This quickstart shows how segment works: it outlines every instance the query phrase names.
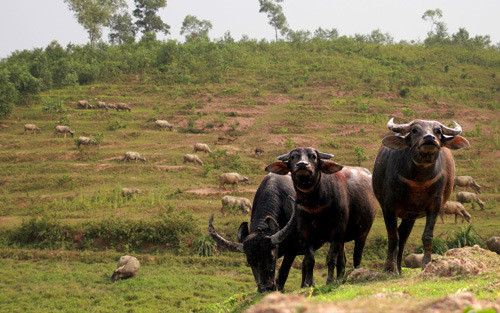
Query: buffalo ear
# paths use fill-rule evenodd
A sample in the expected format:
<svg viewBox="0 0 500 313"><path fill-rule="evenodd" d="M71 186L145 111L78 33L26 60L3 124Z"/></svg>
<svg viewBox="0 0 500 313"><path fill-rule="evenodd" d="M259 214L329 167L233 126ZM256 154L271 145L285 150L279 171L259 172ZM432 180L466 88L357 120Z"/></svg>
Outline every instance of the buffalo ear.
<svg viewBox="0 0 500 313"><path fill-rule="evenodd" d="M249 234L248 225L248 223L246 222L242 222L238 230L237 236L239 244L240 243L242 243Z"/></svg>
<svg viewBox="0 0 500 313"><path fill-rule="evenodd" d="M332 174L342 170L343 166L333 161L329 160L321 160L321 162L320 169L322 173L328 174Z"/></svg>
<svg viewBox="0 0 500 313"><path fill-rule="evenodd" d="M397 150L401 150L406 148L409 147L408 141L407 141L406 137L402 137L397 135L391 135L384 137L382 141L382 145L391 149Z"/></svg>
<svg viewBox="0 0 500 313"><path fill-rule="evenodd" d="M444 143L444 147L455 150L457 149L466 148L470 146L468 140L461 136L457 136L450 138L446 138Z"/></svg>
<svg viewBox="0 0 500 313"><path fill-rule="evenodd" d="M279 161L277 162L272 163L265 168L265 172L266 171L277 174L284 175L288 174L290 170L289 169L288 164L284 162Z"/></svg>
<svg viewBox="0 0 500 313"><path fill-rule="evenodd" d="M275 219L270 216L269 216L267 217L266 217L265 221L272 233L274 234L279 231L279 226Z"/></svg>

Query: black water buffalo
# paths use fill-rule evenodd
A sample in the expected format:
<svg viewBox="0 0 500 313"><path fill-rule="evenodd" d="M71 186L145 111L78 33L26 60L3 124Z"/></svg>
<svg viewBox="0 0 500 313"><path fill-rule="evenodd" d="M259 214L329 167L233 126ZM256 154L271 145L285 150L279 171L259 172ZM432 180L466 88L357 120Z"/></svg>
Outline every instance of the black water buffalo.
<svg viewBox="0 0 500 313"><path fill-rule="evenodd" d="M439 211L448 199L452 190L455 170L453 157L449 149L458 149L470 146L465 138L457 135L461 132L461 127L456 122L454 128L449 128L436 121L415 120L407 124L394 124L392 118L388 123L388 128L398 134L387 136L383 139L375 161L373 173L373 190L382 208L389 241L386 261L384 267L385 271L401 274L401 261L405 244L417 218L426 217L426 224L422 239L425 250L422 268L431 260L431 254L433 231ZM397 221L398 217L403 219L398 229Z"/></svg>
<svg viewBox="0 0 500 313"><path fill-rule="evenodd" d="M271 291L277 289L282 291L295 256L299 253L297 249L297 238L295 206L289 197L296 197L291 177L273 174L271 173L264 178L256 192L253 203L251 217L250 230L247 222L242 223L238 230L238 243L232 242L225 239L218 234L212 224L214 215L211 216L208 229L211 236L221 248L236 252L242 252L246 254L247 261L252 270L259 292ZM276 259L285 256L277 278L275 282Z"/></svg>
<svg viewBox="0 0 500 313"><path fill-rule="evenodd" d="M354 266L358 267L361 261L363 249L376 212L376 200L372 190L371 179L371 174L366 168L343 166L328 159L334 156L326 154L309 147L301 147L279 157L280 162L276 162L269 165L265 170L278 174L284 175L291 173L292 180L294 185L298 207L297 225L299 240L296 244L301 254L305 255L302 267L302 287L314 285L313 270L315 261L313 252L327 242L331 243L327 258L328 272L327 284L332 282L335 266L339 278L344 276L346 260L344 250L344 242L355 240L354 255Z"/></svg>

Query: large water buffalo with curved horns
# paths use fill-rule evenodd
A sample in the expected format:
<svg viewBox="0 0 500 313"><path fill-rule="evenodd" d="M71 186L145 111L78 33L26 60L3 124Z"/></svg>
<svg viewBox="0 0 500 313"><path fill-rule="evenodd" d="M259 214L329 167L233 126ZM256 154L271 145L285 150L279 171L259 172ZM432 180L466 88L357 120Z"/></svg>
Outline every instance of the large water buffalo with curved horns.
<svg viewBox="0 0 500 313"><path fill-rule="evenodd" d="M297 226L299 234L299 243L301 254L305 255L302 268L302 287L314 285L313 272L315 261L313 252L327 242L331 243L327 258L328 272L327 284L332 282L335 266L339 278L344 277L346 259L344 251L344 243L354 240L354 267L358 267L361 261L363 249L376 212L376 200L372 190L371 179L371 174L366 168L343 166L328 159L334 156L320 152L310 147L301 147L277 158L281 161L270 164L265 170L282 175L291 174L298 206Z"/></svg>
<svg viewBox="0 0 500 313"><path fill-rule="evenodd" d="M440 123L435 121L415 120L407 124L395 124L392 118L388 123L388 128L397 134L386 136L383 140L375 161L373 173L373 190L382 208L389 241L386 261L384 267L385 271L401 274L401 261L405 244L417 218L426 217L425 229L422 238L425 251L422 265L423 269L431 259L433 232L439 211L449 198L453 186L455 167L453 158L449 149L461 149L469 146L468 141L459 135L461 131L460 125L454 122L455 128L447 127ZM398 228L397 221L398 217L403 220Z"/></svg>
<svg viewBox="0 0 500 313"><path fill-rule="evenodd" d="M229 241L219 235L212 224L214 215L210 217L208 230L211 236L221 248L236 252L245 253L248 263L252 270L259 292L275 290L283 290L291 266L296 255L300 253L297 246L297 236L295 206L289 197L295 197L295 193L290 175L286 176L268 174L263 180L258 188L253 202L251 218L250 229L247 222L243 222L238 229L238 242ZM276 259L285 256L276 281L275 277Z"/></svg>

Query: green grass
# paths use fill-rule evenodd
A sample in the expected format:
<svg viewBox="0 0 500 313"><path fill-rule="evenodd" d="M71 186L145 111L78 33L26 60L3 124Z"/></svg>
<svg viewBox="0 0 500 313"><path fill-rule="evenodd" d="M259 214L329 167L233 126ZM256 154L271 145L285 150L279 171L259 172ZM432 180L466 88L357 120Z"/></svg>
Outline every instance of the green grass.
<svg viewBox="0 0 500 313"><path fill-rule="evenodd" d="M403 123L418 118L460 123L472 148L453 152L457 175L471 175L482 187L486 211L469 211L480 243L499 232L499 186L498 76L500 55L497 51L472 51L399 45L380 46L339 41L334 44L295 47L291 44L242 44L228 60L224 71L216 70L188 52L179 62L189 60L182 72L129 75L119 75L94 82L94 94L90 95L89 86L66 87L42 92L40 104L15 106L11 118L0 121L0 275L0 311L75 311L86 310L109 311L187 311L198 308L216 311L225 306L237 310L247 303L258 301L254 279L243 255L225 252L202 258L198 256L199 239L207 235L208 217L214 212L217 231L235 241L238 226L250 217L237 214L221 215L217 178L221 173L237 171L249 177L251 185L239 185L239 191L227 189L227 193L251 199L265 174L264 167L295 146L311 146L335 155L335 161L342 164L363 166L371 170L382 138L389 133L385 125L392 116ZM190 212L193 230L175 246L139 246L126 241L109 246L89 242L82 249L70 235L63 244L41 246L6 240L8 234L34 218L46 217L64 229L83 231L86 225L100 225L108 221L141 221L158 223L166 212ZM286 292L310 293L328 301L345 301L392 289L410 294L416 302L427 301L469 287L479 298L492 299L484 282L492 277L476 277L420 282L417 271L408 271L400 278L390 278L374 283L325 286L327 246L316 252L315 289L299 291L301 256L296 259L285 287ZM386 232L380 209L368 238L362 267L380 269L385 258ZM119 256L126 253L137 255L143 267L138 278L111 284L109 278ZM77 148L73 139L54 136L53 129L62 120L75 130L75 137L103 134L100 146ZM89 99L110 102L128 102L133 112L76 110L74 100ZM208 143L214 152L210 155L199 153L200 158L211 166L205 167L182 163L182 155L192 153L195 142ZM466 224L454 224L451 216L445 216L446 224L436 223L435 237L445 240ZM420 245L425 221L421 219L416 222L405 251L412 252ZM118 160L128 151L138 151L149 160L145 163L123 163ZM173 132L154 129L154 120L158 118L166 119L175 126ZM143 192L128 199L120 196L121 187L139 187ZM32 122L42 129L42 134L23 135L23 126ZM231 144L215 145L218 136L237 138ZM346 245L347 267L352 268L352 242ZM42 107L60 100L64 104L51 111ZM263 148L263 156L255 157L254 148ZM207 53L225 53L211 46ZM194 189L208 189L204 194L193 193ZM62 236L53 233L56 242ZM402 98L400 90L408 90Z"/></svg>

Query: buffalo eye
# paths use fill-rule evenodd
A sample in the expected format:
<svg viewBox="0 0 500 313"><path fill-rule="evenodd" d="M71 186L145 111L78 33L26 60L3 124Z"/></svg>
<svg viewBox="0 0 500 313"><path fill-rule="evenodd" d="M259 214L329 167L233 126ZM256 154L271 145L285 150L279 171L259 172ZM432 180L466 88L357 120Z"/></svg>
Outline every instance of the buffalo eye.
<svg viewBox="0 0 500 313"><path fill-rule="evenodd" d="M436 128L438 129L435 129L435 133L439 135L441 135L442 132L440 128Z"/></svg>
<svg viewBox="0 0 500 313"><path fill-rule="evenodd" d="M309 157L310 158L314 160L316 159L316 155L312 154L310 154Z"/></svg>
<svg viewBox="0 0 500 313"><path fill-rule="evenodd" d="M412 128L411 132L414 134L416 134L418 132L416 128Z"/></svg>

